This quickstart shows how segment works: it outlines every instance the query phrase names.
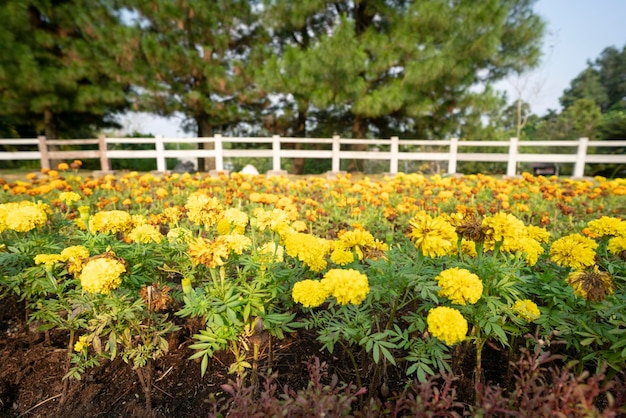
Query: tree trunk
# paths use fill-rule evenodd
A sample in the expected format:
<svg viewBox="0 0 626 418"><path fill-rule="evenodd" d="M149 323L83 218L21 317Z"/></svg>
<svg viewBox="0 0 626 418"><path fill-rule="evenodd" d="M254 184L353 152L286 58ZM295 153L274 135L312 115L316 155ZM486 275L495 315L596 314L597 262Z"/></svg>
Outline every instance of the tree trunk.
<svg viewBox="0 0 626 418"><path fill-rule="evenodd" d="M359 115L354 115L352 127L352 139L361 139L365 138L367 130L367 120ZM361 159L354 159L350 161L348 167L348 171L353 172L364 172L364 161ZM362 144L353 144L350 148L354 151L365 151L367 148L367 146Z"/></svg>
<svg viewBox="0 0 626 418"><path fill-rule="evenodd" d="M198 137L211 137L214 136L213 127L210 123L207 115L203 115L195 117L198 129L197 134ZM198 158L198 171L209 171L215 169L216 165L215 162L215 158ZM203 144L198 144L199 149L206 149L210 150L214 149L214 143L205 143Z"/></svg>
<svg viewBox="0 0 626 418"><path fill-rule="evenodd" d="M294 133L296 137L300 137L302 138L306 137L306 124L308 103L298 106L298 112L296 121L296 125ZM304 171L304 158L293 158L293 174L301 175ZM302 144L298 143L294 144L293 143L294 149L298 150L301 149Z"/></svg>
<svg viewBox="0 0 626 418"><path fill-rule="evenodd" d="M58 139L58 132L55 120L54 114L49 108L44 111L44 134L47 140L54 139ZM50 169L56 169L63 160L53 159L49 159ZM60 150L58 146L48 146L48 151L58 151Z"/></svg>

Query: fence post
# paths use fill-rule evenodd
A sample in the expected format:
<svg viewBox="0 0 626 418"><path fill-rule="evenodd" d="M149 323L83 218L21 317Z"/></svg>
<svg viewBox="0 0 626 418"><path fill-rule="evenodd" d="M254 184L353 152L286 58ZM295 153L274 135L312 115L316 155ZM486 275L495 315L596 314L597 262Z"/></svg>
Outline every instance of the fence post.
<svg viewBox="0 0 626 418"><path fill-rule="evenodd" d="M223 149L222 134L215 134L213 138L214 138L215 161L215 168L217 172L224 171L224 164Z"/></svg>
<svg viewBox="0 0 626 418"><path fill-rule="evenodd" d="M390 174L394 175L398 173L399 147L399 139L396 135L391 137L390 152Z"/></svg>
<svg viewBox="0 0 626 418"><path fill-rule="evenodd" d="M450 139L449 154L448 174L456 174L457 168L458 141L458 138L455 137Z"/></svg>
<svg viewBox="0 0 626 418"><path fill-rule="evenodd" d="M332 139L332 163L331 167L332 171L336 173L340 171L340 138L338 135L334 135Z"/></svg>
<svg viewBox="0 0 626 418"><path fill-rule="evenodd" d="M47 144L47 140L45 136L38 136L38 146L40 154L40 164L42 169L50 169L50 164Z"/></svg>
<svg viewBox="0 0 626 418"><path fill-rule="evenodd" d="M106 172L110 171L109 160L107 156L107 148L106 139L105 135L101 134L98 137L98 145L100 160L101 171Z"/></svg>
<svg viewBox="0 0 626 418"><path fill-rule="evenodd" d="M155 138L155 145L157 164L157 172L166 172L166 162L165 155L164 150L165 152L163 137L162 135L157 135Z"/></svg>
<svg viewBox="0 0 626 418"><path fill-rule="evenodd" d="M589 140L586 136L581 138L579 138L579 142L577 152L576 161L575 163L573 177L580 178L584 176L585 163L588 145Z"/></svg>
<svg viewBox="0 0 626 418"><path fill-rule="evenodd" d="M517 166L518 144L518 137L511 137L509 144L509 151L507 167L507 176L512 177L517 174Z"/></svg>
<svg viewBox="0 0 626 418"><path fill-rule="evenodd" d="M280 156L281 144L279 135L273 135L272 138L272 162L273 160L272 169L275 173L281 171L281 160Z"/></svg>

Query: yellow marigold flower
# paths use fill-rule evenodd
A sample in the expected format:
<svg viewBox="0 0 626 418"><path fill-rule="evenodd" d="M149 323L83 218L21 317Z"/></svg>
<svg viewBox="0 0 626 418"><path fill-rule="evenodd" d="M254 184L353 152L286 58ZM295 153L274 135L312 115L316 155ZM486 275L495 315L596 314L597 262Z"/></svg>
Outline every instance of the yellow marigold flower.
<svg viewBox="0 0 626 418"><path fill-rule="evenodd" d="M126 270L125 265L117 259L108 257L100 257L98 258L93 258L85 264L79 277L82 287L86 292L108 294L114 289L120 285L122 281L121 276Z"/></svg>
<svg viewBox="0 0 626 418"><path fill-rule="evenodd" d="M57 169L60 171L65 171L69 169L69 164L62 162L57 165Z"/></svg>
<svg viewBox="0 0 626 418"><path fill-rule="evenodd" d="M616 255L620 255L626 252L626 236L620 236L609 239L607 246L607 250L612 254Z"/></svg>
<svg viewBox="0 0 626 418"><path fill-rule="evenodd" d="M612 217L603 216L599 219L590 221L587 225L589 230L594 234L598 236L612 235L615 236L626 236L626 221L618 218Z"/></svg>
<svg viewBox="0 0 626 418"><path fill-rule="evenodd" d="M441 296L447 297L453 303L463 305L466 303L474 304L479 300L482 295L483 290L483 286L482 282L478 276L465 269L460 269L455 267L442 271L436 278L436 279L441 290L437 293Z"/></svg>
<svg viewBox="0 0 626 418"><path fill-rule="evenodd" d="M67 205L70 206L75 202L80 201L81 197L78 193L74 192L63 192L59 194L59 199Z"/></svg>
<svg viewBox="0 0 626 418"><path fill-rule="evenodd" d="M57 254L39 254L34 257L34 261L36 265L43 264L47 266L52 266L57 263L65 261L61 255Z"/></svg>
<svg viewBox="0 0 626 418"><path fill-rule="evenodd" d="M143 243L147 244L152 242L156 243L160 243L162 241L163 237L159 230L159 228L153 225L145 224L136 226L129 234L129 237L132 242Z"/></svg>
<svg viewBox="0 0 626 418"><path fill-rule="evenodd" d="M598 266L594 266L593 271L577 271L570 273L567 279L567 283L573 288L576 295L590 301L599 302L605 299L609 295L613 294L614 290L614 285L611 277L607 272L599 271Z"/></svg>
<svg viewBox="0 0 626 418"><path fill-rule="evenodd" d="M319 281L306 279L295 283L292 292L292 297L295 302L299 303L308 308L312 308L320 306L330 295L325 286L320 283Z"/></svg>
<svg viewBox="0 0 626 418"><path fill-rule="evenodd" d="M433 336L450 346L463 341L468 331L468 324L466 320L457 309L441 306L430 310L427 316L427 321L428 329Z"/></svg>
<svg viewBox="0 0 626 418"><path fill-rule="evenodd" d="M244 234L246 227L248 223L248 215L242 211L236 208L229 208L224 212L223 217L218 223L218 233L222 235L228 234L232 232L238 234Z"/></svg>
<svg viewBox="0 0 626 418"><path fill-rule="evenodd" d="M350 263L354 262L354 256L353 252L348 249L342 248L337 248L331 253L330 260L335 264L343 266Z"/></svg>
<svg viewBox="0 0 626 418"><path fill-rule="evenodd" d="M205 228L208 228L215 224L219 219L223 217L223 208L218 199L202 194L193 194L188 197L185 207L187 210L187 216L195 225L204 225Z"/></svg>
<svg viewBox="0 0 626 418"><path fill-rule="evenodd" d="M312 235L303 233L291 232L283 235L283 243L288 255L298 259L306 265L312 270L319 273L327 267L326 255L330 252L330 242L324 239L316 237Z"/></svg>
<svg viewBox="0 0 626 418"><path fill-rule="evenodd" d="M522 300L517 300L514 304L512 308L515 314L523 319L528 322L531 322L537 319L540 315L540 311L537 305L533 301L526 299Z"/></svg>
<svg viewBox="0 0 626 418"><path fill-rule="evenodd" d="M183 214L183 212L181 208L177 206L173 207L169 207L164 209L162 213L162 214L168 224L176 224L181 218Z"/></svg>
<svg viewBox="0 0 626 418"><path fill-rule="evenodd" d="M89 228L92 233L109 233L114 234L120 232L126 232L132 228L133 224L131 215L127 212L119 210L113 210L111 211L103 211L95 214L89 218Z"/></svg>
<svg viewBox="0 0 626 418"><path fill-rule="evenodd" d="M591 239L578 234L571 234L555 241L550 248L550 256L552 261L561 266L566 267L570 267L576 270L582 270L586 267L594 265L596 255L595 250L598 245L595 241Z"/></svg>
<svg viewBox="0 0 626 418"><path fill-rule="evenodd" d="M74 346L74 351L79 352L83 351L84 349L89 347L90 341L89 336L84 335L79 337Z"/></svg>
<svg viewBox="0 0 626 418"><path fill-rule="evenodd" d="M291 226L295 231L299 232L303 232L307 230L308 228L305 222L304 222L300 220L295 220L291 225Z"/></svg>
<svg viewBox="0 0 626 418"><path fill-rule="evenodd" d="M337 303L344 305L349 303L352 304L360 304L366 297L369 292L369 285L367 276L357 270L351 269L344 270L340 269L330 269L324 276L321 281L322 284L330 295L336 298Z"/></svg>
<svg viewBox="0 0 626 418"><path fill-rule="evenodd" d="M194 265L202 264L212 268L223 265L229 254L229 245L225 236L218 236L215 240L211 241L201 237L196 238L188 241L188 253Z"/></svg>
<svg viewBox="0 0 626 418"><path fill-rule="evenodd" d="M441 216L434 218L425 213L421 213L414 216L409 222L411 229L409 233L409 237L423 254L429 257L436 257L450 254L457 245L458 237L454 227Z"/></svg>
<svg viewBox="0 0 626 418"><path fill-rule="evenodd" d="M537 226L531 225L526 226L527 235L531 238L539 242L546 243L549 241L550 236L550 232L543 228Z"/></svg>
<svg viewBox="0 0 626 418"><path fill-rule="evenodd" d="M72 246L66 248L62 250L61 255L67 263L68 272L76 277L79 275L82 270L84 260L89 259L89 251L86 247L82 246Z"/></svg>
<svg viewBox="0 0 626 418"><path fill-rule="evenodd" d="M21 202L12 202L4 204L0 204L0 232L6 229L18 232L27 232L37 227L45 225L49 208L46 204L38 204L28 201Z"/></svg>
<svg viewBox="0 0 626 418"><path fill-rule="evenodd" d="M228 244L228 248L233 252L240 255L252 245L252 242L250 238L244 235L236 234L224 235L224 237Z"/></svg>
<svg viewBox="0 0 626 418"><path fill-rule="evenodd" d="M253 211L253 214L256 219L256 226L260 231L264 231L266 229L276 230L278 225L289 224L291 221L290 217L288 213L281 209L274 209L271 211L267 211L261 208L258 208Z"/></svg>

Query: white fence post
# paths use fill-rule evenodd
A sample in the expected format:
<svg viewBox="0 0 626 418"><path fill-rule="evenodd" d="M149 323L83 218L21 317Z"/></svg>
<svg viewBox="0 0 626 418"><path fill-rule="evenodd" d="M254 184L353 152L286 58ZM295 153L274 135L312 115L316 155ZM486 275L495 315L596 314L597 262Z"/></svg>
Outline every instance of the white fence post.
<svg viewBox="0 0 626 418"><path fill-rule="evenodd" d="M98 136L98 145L100 156L100 164L102 172L106 172L110 171L110 163L107 154L108 147L106 141L106 136L102 134Z"/></svg>
<svg viewBox="0 0 626 418"><path fill-rule="evenodd" d="M509 150L507 168L507 176L512 177L517 174L517 166L518 144L518 138L512 137L509 142Z"/></svg>
<svg viewBox="0 0 626 418"><path fill-rule="evenodd" d="M579 141L575 165L574 168L573 177L579 178L584 176L585 163L588 145L589 140L586 136L579 139Z"/></svg>
<svg viewBox="0 0 626 418"><path fill-rule="evenodd" d="M38 136L38 147L40 154L40 160L41 168L46 169L50 169L50 162L48 152L47 140L45 136Z"/></svg>
<svg viewBox="0 0 626 418"><path fill-rule="evenodd" d="M390 174L394 174L394 175L398 173L399 148L399 139L396 135L391 137L390 152Z"/></svg>
<svg viewBox="0 0 626 418"><path fill-rule="evenodd" d="M215 134L213 138L214 138L215 161L215 168L217 172L224 171L224 164L223 147L222 134Z"/></svg>
<svg viewBox="0 0 626 418"><path fill-rule="evenodd" d="M340 170L340 138L338 135L334 135L332 139L332 172L339 172Z"/></svg>
<svg viewBox="0 0 626 418"><path fill-rule="evenodd" d="M281 144L279 135L272 135L272 157L273 165L272 163L273 171L277 172L281 171L281 161L280 156Z"/></svg>
<svg viewBox="0 0 626 418"><path fill-rule="evenodd" d="M157 135L155 138L155 146L157 162L157 171L162 172L166 172L166 164L164 143L162 135Z"/></svg>
<svg viewBox="0 0 626 418"><path fill-rule="evenodd" d="M455 138L451 138L450 143L449 150L450 156L449 154L448 174L456 174L457 168L458 141L458 138L454 137Z"/></svg>

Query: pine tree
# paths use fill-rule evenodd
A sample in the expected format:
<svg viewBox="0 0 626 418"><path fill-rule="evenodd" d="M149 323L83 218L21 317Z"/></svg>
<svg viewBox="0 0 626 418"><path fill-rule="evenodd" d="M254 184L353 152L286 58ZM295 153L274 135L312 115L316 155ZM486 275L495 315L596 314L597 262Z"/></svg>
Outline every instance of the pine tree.
<svg viewBox="0 0 626 418"><path fill-rule="evenodd" d="M44 1L5 0L0 8L0 20L4 23L0 29L0 37L3 47L0 51L0 114L9 117L15 122L23 125L34 124L38 133L43 133L49 138L87 136L93 135L96 128L115 125L114 114L128 108L127 93L130 85L123 72L130 64L132 57L124 47L127 34L121 21L119 10L115 9L112 1L103 0L93 1L84 0Z"/></svg>
<svg viewBox="0 0 626 418"><path fill-rule="evenodd" d="M263 44L261 29L256 21L254 2L244 1L161 0L157 1L138 0L130 2L136 25L142 32L139 50L140 68L143 73L141 109L167 116L179 112L186 116L185 131L195 131L198 137L210 137L215 133L235 129L243 122L254 122L257 109L265 105L264 95L254 85L253 73L261 57L254 45ZM203 169L213 168L214 163L211 159Z"/></svg>

